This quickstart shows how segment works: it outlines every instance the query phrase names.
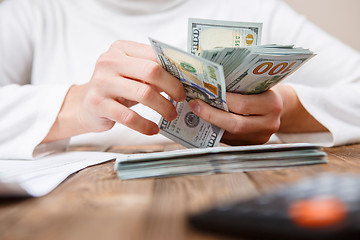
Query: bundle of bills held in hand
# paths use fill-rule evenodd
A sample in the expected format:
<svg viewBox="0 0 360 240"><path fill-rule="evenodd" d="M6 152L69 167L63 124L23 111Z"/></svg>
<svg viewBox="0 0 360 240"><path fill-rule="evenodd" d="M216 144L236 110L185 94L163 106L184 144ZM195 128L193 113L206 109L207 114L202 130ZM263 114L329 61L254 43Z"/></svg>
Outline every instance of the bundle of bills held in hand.
<svg viewBox="0 0 360 240"><path fill-rule="evenodd" d="M185 175L200 175L218 173L227 173L245 171L280 168L309 164L326 163L326 154L318 147L311 144L277 144L273 145L264 145L231 147L196 148L163 152L127 155L120 155L115 162L115 169L120 179L129 179L153 177L165 177Z"/></svg>
<svg viewBox="0 0 360 240"><path fill-rule="evenodd" d="M172 121L168 121L162 118L159 124L161 134L191 149L154 153L127 155L121 155L116 159L115 168L120 179L128 179L152 177L165 177L192 174L199 175L203 174L235 172L287 167L307 164L326 163L326 155L319 147L309 144L285 144L230 147L217 147L223 134L224 130L201 119L192 112L188 103L192 99L200 99L214 107L228 112L226 101L226 92L235 92L243 94L258 94L267 90L279 82L297 69L314 55L310 50L291 46L267 45L260 45L261 40L262 24L193 19L189 19L189 31L188 52L184 51L150 38L150 42L160 64L171 74L182 82L187 93L187 100L178 103L170 99L177 109L178 117Z"/></svg>
<svg viewBox="0 0 360 240"><path fill-rule="evenodd" d="M195 19L189 19L188 40L188 52L186 52L156 40L149 39L160 64L170 73L182 82L187 93L187 98L184 102L178 103L170 99L177 109L178 117L172 121L168 121L162 118L159 124L161 134L187 147L204 148L218 146L224 130L201 119L192 112L188 104L191 99L197 98L221 110L228 111L226 103L226 92L235 92L243 94L258 94L267 90L295 71L314 55L310 50L291 46L267 45L261 45L262 24Z"/></svg>

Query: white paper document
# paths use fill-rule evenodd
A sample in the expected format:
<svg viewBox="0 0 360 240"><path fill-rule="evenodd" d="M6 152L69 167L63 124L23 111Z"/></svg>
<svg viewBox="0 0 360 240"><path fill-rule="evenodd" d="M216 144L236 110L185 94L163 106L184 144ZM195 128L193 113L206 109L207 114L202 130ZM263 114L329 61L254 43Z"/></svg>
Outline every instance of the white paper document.
<svg viewBox="0 0 360 240"><path fill-rule="evenodd" d="M0 197L15 196L23 196L40 197L50 192L70 175L84 168L114 159L119 155L119 153L99 152L85 152L76 151L72 152L68 152L52 154L52 155L31 160L0 160Z"/></svg>

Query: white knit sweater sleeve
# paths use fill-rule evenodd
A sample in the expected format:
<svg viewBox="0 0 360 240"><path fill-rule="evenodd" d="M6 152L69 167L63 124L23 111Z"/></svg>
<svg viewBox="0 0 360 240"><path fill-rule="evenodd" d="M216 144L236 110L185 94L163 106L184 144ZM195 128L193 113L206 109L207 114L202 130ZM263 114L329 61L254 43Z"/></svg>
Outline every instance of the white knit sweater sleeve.
<svg viewBox="0 0 360 240"><path fill-rule="evenodd" d="M34 157L34 150L44 138L53 124L62 105L63 100L69 88L69 85L35 85L31 84L31 70L33 62L33 33L32 29L34 16L34 12L31 6L31 1L23 1L14 0L10 1L6 1L0 4L0 108L0 158L5 159L30 159ZM53 143L52 146L63 147L64 141L58 143L60 144ZM45 144L39 148L46 149Z"/></svg>
<svg viewBox="0 0 360 240"><path fill-rule="evenodd" d="M267 41L272 43L293 44L297 46L311 49L317 55L286 80L285 83L291 84L297 93L300 101L307 111L329 130L329 133L279 134L276 135L284 142L311 142L320 144L326 146L332 146L360 142L360 54L356 51L347 46L340 41L326 33L311 23L304 17L295 12L285 4L279 1L271 14L272 18L265 30L268 37ZM351 37L351 31L348 36Z"/></svg>

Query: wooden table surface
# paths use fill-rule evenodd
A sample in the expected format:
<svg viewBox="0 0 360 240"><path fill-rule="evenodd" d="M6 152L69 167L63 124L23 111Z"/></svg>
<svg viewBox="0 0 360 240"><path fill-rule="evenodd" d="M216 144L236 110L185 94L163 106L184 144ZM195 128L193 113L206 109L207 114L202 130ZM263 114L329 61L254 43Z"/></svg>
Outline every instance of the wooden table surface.
<svg viewBox="0 0 360 240"><path fill-rule="evenodd" d="M200 232L188 225L186 218L190 213L195 213L215 205L242 199L251 198L265 192L275 190L302 177L308 176L327 171L360 173L360 144L325 149L328 154L328 164L295 167L279 170L272 170L202 176L188 176L152 179L130 180L122 180L118 179L113 169L114 161L87 168L71 176L51 193L43 197L23 199L0 199L0 239L5 240L31 239L42 240L51 240L114 239L134 240L141 239L199 239L225 239L222 237ZM123 153L133 153L159 151L178 149L179 145L169 145L165 146L115 147L106 150ZM105 150L92 147L77 147L76 150Z"/></svg>

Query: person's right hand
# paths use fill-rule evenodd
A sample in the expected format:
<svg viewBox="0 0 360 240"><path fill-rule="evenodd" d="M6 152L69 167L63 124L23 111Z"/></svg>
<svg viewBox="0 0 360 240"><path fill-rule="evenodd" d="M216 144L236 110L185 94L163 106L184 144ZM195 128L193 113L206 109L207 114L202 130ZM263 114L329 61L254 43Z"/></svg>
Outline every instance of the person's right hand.
<svg viewBox="0 0 360 240"><path fill-rule="evenodd" d="M117 41L111 45L110 49L100 56L96 64L94 72L91 79L88 83L81 85L75 85L71 87L66 97L62 108L57 119L48 135L43 142L51 141L65 138L83 133L105 131L111 129L116 122L124 125L143 134L150 135L157 134L159 130L157 124L146 119L129 108L135 104L141 103L153 109L163 117L169 121L174 120L177 116L176 110L173 104L159 93L164 92L176 101L183 101L186 97L186 93L180 81L171 75L159 65L151 46L143 44L127 41Z"/></svg>

